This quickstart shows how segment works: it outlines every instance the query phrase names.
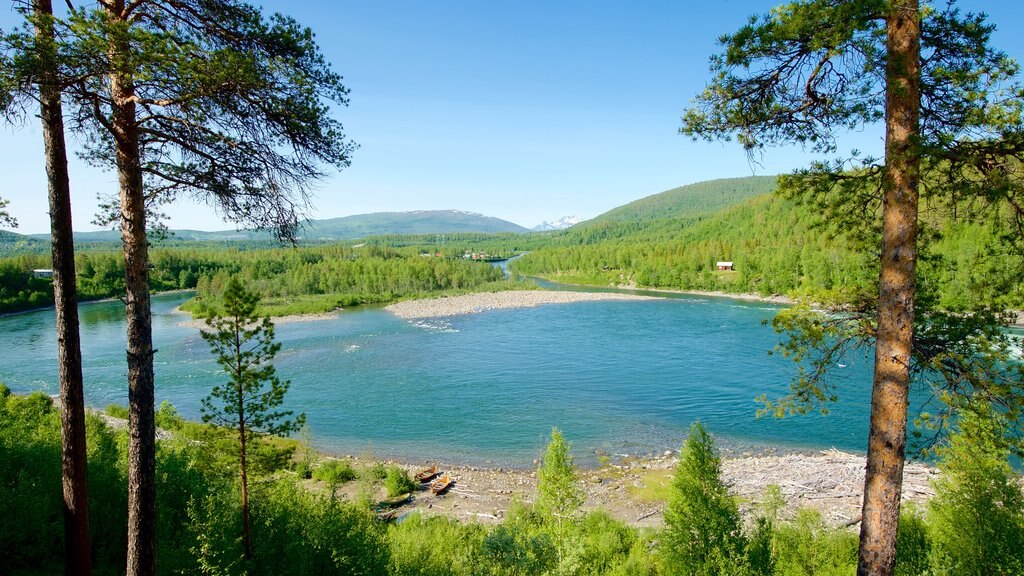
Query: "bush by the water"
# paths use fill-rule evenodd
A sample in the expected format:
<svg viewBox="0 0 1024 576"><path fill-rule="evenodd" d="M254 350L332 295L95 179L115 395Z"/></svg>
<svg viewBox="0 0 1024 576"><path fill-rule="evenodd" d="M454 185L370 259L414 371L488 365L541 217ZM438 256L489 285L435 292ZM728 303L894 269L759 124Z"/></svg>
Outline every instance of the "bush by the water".
<svg viewBox="0 0 1024 576"><path fill-rule="evenodd" d="M347 482L353 480L357 477L356 471L348 461L336 460L326 460L313 470L312 474L312 478L333 485Z"/></svg>
<svg viewBox="0 0 1024 576"><path fill-rule="evenodd" d="M386 471L384 483L388 496L393 497L412 492L417 485L406 470L397 466L389 466Z"/></svg>

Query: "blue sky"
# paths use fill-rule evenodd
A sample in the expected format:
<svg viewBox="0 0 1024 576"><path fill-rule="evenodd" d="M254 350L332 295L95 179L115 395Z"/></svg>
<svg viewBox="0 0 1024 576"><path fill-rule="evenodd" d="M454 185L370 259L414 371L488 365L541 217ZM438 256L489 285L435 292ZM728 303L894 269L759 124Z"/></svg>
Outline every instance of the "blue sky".
<svg viewBox="0 0 1024 576"><path fill-rule="evenodd" d="M797 148L769 150L755 167L736 144L695 142L677 134L681 112L708 80L707 63L719 35L737 29L749 15L766 11L777 3L748 0L709 0L702 2L547 1L489 2L405 2L356 0L291 2L267 0L264 9L284 12L313 28L326 56L352 91L350 107L334 110L349 137L360 144L351 167L317 184L312 217L326 218L382 211L459 208L501 218L529 227L569 214L589 218L630 201L680 185L716 178L785 172L806 164L810 157ZM0 196L9 199L23 234L49 231L39 121L32 117L23 127L0 127ZM97 193L116 191L116 176L72 160L71 171L76 230L91 230ZM1024 40L1016 28L1024 18L1024 5L1017 0L985 1L960 1L962 10L985 10L998 27L994 44L1024 61ZM172 228L231 229L209 206L180 202L168 209ZM841 146L879 152L883 136L876 126L844 137ZM0 13L0 27L10 28L17 19L9 4Z"/></svg>

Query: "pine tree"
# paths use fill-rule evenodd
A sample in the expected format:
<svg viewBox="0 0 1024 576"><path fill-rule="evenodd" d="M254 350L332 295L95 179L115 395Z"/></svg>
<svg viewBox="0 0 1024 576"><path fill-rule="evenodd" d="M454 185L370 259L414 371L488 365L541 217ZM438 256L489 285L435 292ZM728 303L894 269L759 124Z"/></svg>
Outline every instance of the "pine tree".
<svg viewBox="0 0 1024 576"><path fill-rule="evenodd" d="M936 205L963 207L977 218L986 212L1017 227L1017 239L1024 224L1024 185L1019 168L1024 155L1023 89L1012 81L1019 67L1002 53L988 46L992 28L980 15L962 14L951 4L941 9L919 6L918 0L799 0L777 8L722 39L723 53L712 58L713 80L684 116L682 132L695 137L736 139L751 153L766 145L798 144L824 154L836 152L836 135L846 129L885 123L885 161L852 153L849 158L815 162L812 167L780 179L781 192L816 206L839 226L877 240L873 248L879 251L878 292L866 301L855 303L860 339L873 342L876 349L858 574L893 574L907 431L909 389L914 362L931 362L928 350L946 339L925 342L915 336L915 327L929 321L918 300L917 274L920 186ZM1006 402L1005 388L989 388L977 377L965 388L959 367L945 383L953 395L1001 396ZM821 388L822 379L800 377L792 395L796 403L816 403L835 395Z"/></svg>
<svg viewBox="0 0 1024 576"><path fill-rule="evenodd" d="M232 277L226 285L223 296L223 310L209 317L206 322L209 330L202 331L202 336L229 377L228 382L213 388L210 395L202 399L202 418L204 422L233 429L237 432L239 472L243 521L243 540L246 559L253 557L250 534L248 478L249 474L248 449L260 435L286 435L301 429L305 421L305 415L294 416L292 411L279 410L291 382L279 380L272 362L281 345L275 341L274 326L269 317L257 318L255 311L260 298L258 294L247 290L237 278Z"/></svg>
<svg viewBox="0 0 1024 576"><path fill-rule="evenodd" d="M346 139L326 103L347 104L347 90L322 56L311 31L283 15L264 16L259 9L241 0L101 0L93 5L68 4L68 17L55 20L56 52L70 125L84 144L86 160L117 172L118 194L99 221L120 227L124 262L129 420L128 476L129 494L127 574L156 574L156 537L154 372L149 283L150 265L147 230L161 205L184 195L216 207L225 217L245 226L270 229L282 239L292 239L308 205L308 185L324 175L323 166L346 167L355 146ZM30 45L30 31L5 37L5 48ZM7 105L8 95L0 92L0 104Z"/></svg>
<svg viewBox="0 0 1024 576"><path fill-rule="evenodd" d="M738 507L721 478L721 464L712 439L701 423L695 423L681 449L680 458L672 484L672 491L665 513L665 527L662 544L670 574L719 574L719 567L728 565L730 559L737 560L743 552L745 545Z"/></svg>
<svg viewBox="0 0 1024 576"><path fill-rule="evenodd" d="M31 4L18 7L32 27L31 39L26 35L20 43L16 36L2 41L8 60L0 64L4 68L0 101L6 102L5 111L9 113L26 97L38 101L42 128L49 205L59 387L61 404L61 448L65 535L65 574L91 574L91 551L89 534L85 410L78 311L78 296L72 223L70 187L62 103L63 84L59 71L52 4L51 0L32 0ZM17 225L3 209L8 203L0 198L0 224Z"/></svg>

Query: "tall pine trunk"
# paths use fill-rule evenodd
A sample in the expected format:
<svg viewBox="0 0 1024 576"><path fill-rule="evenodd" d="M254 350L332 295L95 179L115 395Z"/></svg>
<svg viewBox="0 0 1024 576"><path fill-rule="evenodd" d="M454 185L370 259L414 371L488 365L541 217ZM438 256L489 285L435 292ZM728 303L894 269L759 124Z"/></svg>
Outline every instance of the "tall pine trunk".
<svg viewBox="0 0 1024 576"><path fill-rule="evenodd" d="M39 79L40 117L42 121L50 214L51 242L61 414L62 487L64 506L65 573L69 575L87 575L91 573L87 479L87 457L83 382L70 192L60 86L58 81L51 0L33 0L32 7L35 18L35 34L40 62Z"/></svg>
<svg viewBox="0 0 1024 576"><path fill-rule="evenodd" d="M872 396L868 452L858 566L858 575L893 575L904 463L914 314L919 170L920 46L920 18L917 0L903 0L893 3L887 22L886 121L886 155L878 327Z"/></svg>
<svg viewBox="0 0 1024 576"><path fill-rule="evenodd" d="M145 202L136 110L134 80L131 67L131 46L121 30L111 38L110 53L113 71L110 75L112 110L110 122L115 140L121 217L120 221L125 269L128 383L129 390L128 501L128 530L127 575L132 576L152 575L156 573L156 545L154 378L150 296L149 289ZM104 4L113 21L123 20L124 0L113 0Z"/></svg>
<svg viewBox="0 0 1024 576"><path fill-rule="evenodd" d="M246 378L241 362L242 354L242 343L239 336L240 330L244 328L244 319L237 315L234 318L235 334L235 349L236 369L235 380L237 384L238 428L240 444L240 468L241 498L243 522L243 540L245 559L251 560L253 554L251 544L249 502L248 494L246 424L244 383Z"/></svg>

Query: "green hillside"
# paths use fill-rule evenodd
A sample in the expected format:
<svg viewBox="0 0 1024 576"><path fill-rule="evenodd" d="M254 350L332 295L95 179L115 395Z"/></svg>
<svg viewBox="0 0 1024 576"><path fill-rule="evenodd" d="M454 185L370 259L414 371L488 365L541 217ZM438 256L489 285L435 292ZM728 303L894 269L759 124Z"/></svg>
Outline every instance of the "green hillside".
<svg viewBox="0 0 1024 576"><path fill-rule="evenodd" d="M873 289L877 281L877 260L870 250L859 249L840 231L814 226L822 219L809 208L767 193L705 216L640 220L647 211L635 210L631 221L623 209L614 210L621 221L607 223L600 235L579 230L514 262L517 273L579 283L685 290L714 290L737 293L780 294L843 301L856 291ZM929 223L940 233L922 249L920 286L946 309L962 310L974 301L1009 307L1024 307L1024 289L1016 279L1024 267L1021 257L1010 254L1000 240L999 223L974 223L947 219ZM717 271L717 261L733 261L735 270ZM671 213L671 206L660 206L660 213ZM690 206L682 206L677 213L686 214Z"/></svg>
<svg viewBox="0 0 1024 576"><path fill-rule="evenodd" d="M49 250L49 237L45 236L41 239L15 233L8 231L0 230L0 255L22 252L36 252Z"/></svg>
<svg viewBox="0 0 1024 576"><path fill-rule="evenodd" d="M773 192L776 187L776 175L722 179L700 182L679 187L657 194L645 197L607 212L581 224L583 226L615 222L628 222L686 218L690 218L713 213L751 198Z"/></svg>

